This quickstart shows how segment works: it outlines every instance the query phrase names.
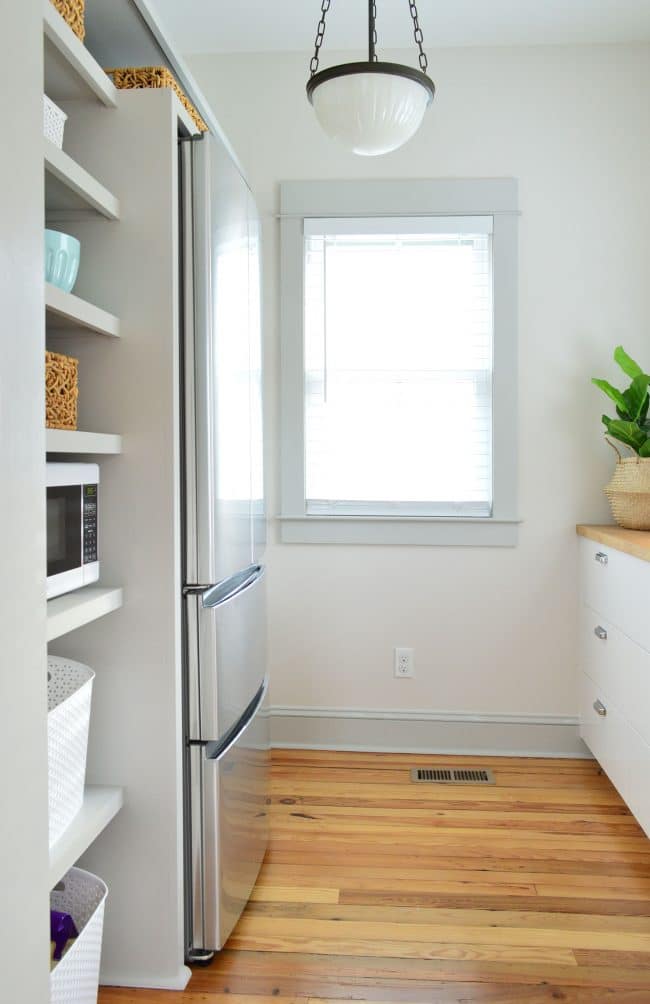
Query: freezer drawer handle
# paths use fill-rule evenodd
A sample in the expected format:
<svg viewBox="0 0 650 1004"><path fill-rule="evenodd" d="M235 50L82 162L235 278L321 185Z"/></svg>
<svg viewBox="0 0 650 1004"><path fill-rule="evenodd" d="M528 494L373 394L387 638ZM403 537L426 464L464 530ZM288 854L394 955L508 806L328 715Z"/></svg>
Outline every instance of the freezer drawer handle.
<svg viewBox="0 0 650 1004"><path fill-rule="evenodd" d="M208 760L221 760L238 741L262 706L268 690L268 680L266 676L261 687L244 712L240 719L220 741L208 741L205 745L205 755Z"/></svg>
<svg viewBox="0 0 650 1004"><path fill-rule="evenodd" d="M217 584L202 595L202 607L209 609L213 609L230 600L255 584L264 574L264 566L255 564Z"/></svg>

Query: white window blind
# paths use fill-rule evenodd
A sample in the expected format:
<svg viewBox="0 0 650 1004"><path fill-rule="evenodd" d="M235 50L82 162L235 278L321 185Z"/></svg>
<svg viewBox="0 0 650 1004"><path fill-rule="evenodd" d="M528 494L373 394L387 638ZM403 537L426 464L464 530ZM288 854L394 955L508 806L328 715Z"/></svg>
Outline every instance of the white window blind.
<svg viewBox="0 0 650 1004"><path fill-rule="evenodd" d="M428 217L420 218L306 219L304 223L305 497L307 514L385 516L489 517L492 512L492 381L493 337L492 275L492 217Z"/></svg>

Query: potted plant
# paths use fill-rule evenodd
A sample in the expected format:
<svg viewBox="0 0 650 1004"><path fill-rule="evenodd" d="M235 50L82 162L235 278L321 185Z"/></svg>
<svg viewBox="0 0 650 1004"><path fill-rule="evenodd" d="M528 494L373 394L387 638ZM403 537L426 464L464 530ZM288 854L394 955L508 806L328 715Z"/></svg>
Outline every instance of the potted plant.
<svg viewBox="0 0 650 1004"><path fill-rule="evenodd" d="M619 346L614 353L614 359L631 382L625 390L619 391L606 380L593 378L592 382L604 392L615 404L617 417L602 416L602 421L609 436L633 451L631 456L623 457L614 443L606 436L607 440L617 453L616 469L610 482L604 490L608 498L615 521L621 526L633 529L650 530L650 424L648 420L650 376Z"/></svg>

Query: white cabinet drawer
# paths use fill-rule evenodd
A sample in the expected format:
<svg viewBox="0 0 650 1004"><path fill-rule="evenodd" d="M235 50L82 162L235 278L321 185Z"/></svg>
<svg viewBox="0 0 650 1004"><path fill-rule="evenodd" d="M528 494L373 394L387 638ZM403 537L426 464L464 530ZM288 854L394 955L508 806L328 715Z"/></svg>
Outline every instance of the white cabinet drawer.
<svg viewBox="0 0 650 1004"><path fill-rule="evenodd" d="M584 672L581 677L580 734L599 762L644 830L650 835L650 748L624 718L614 702L610 700L605 692ZM593 705L599 706L599 701L605 714L598 714Z"/></svg>
<svg viewBox="0 0 650 1004"><path fill-rule="evenodd" d="M582 537L580 545L581 578L583 601L590 607L599 613L644 648L650 652L650 563Z"/></svg>
<svg viewBox="0 0 650 1004"><path fill-rule="evenodd" d="M581 608L580 646L581 668L615 703L620 711L646 742L650 745L650 653L631 640L608 620L587 606Z"/></svg>

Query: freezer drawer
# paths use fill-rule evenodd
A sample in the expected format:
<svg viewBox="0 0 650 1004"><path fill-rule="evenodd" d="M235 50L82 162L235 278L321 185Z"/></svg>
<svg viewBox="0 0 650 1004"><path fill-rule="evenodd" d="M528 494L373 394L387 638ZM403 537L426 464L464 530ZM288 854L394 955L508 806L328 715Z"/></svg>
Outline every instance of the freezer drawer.
<svg viewBox="0 0 650 1004"><path fill-rule="evenodd" d="M264 857L268 838L268 768L269 746L266 700L236 741L219 760L211 760L201 748L193 750L194 767L191 783L192 799L201 803L202 812L193 814L197 831L192 833L193 891L191 950L210 951L222 948L246 905Z"/></svg>
<svg viewBox="0 0 650 1004"><path fill-rule="evenodd" d="M212 741L221 740L237 723L257 693L266 675L266 612L264 566L250 566L236 575L188 602L195 604L198 645L196 660L199 687L193 702L198 711L198 721L190 721L190 738Z"/></svg>

